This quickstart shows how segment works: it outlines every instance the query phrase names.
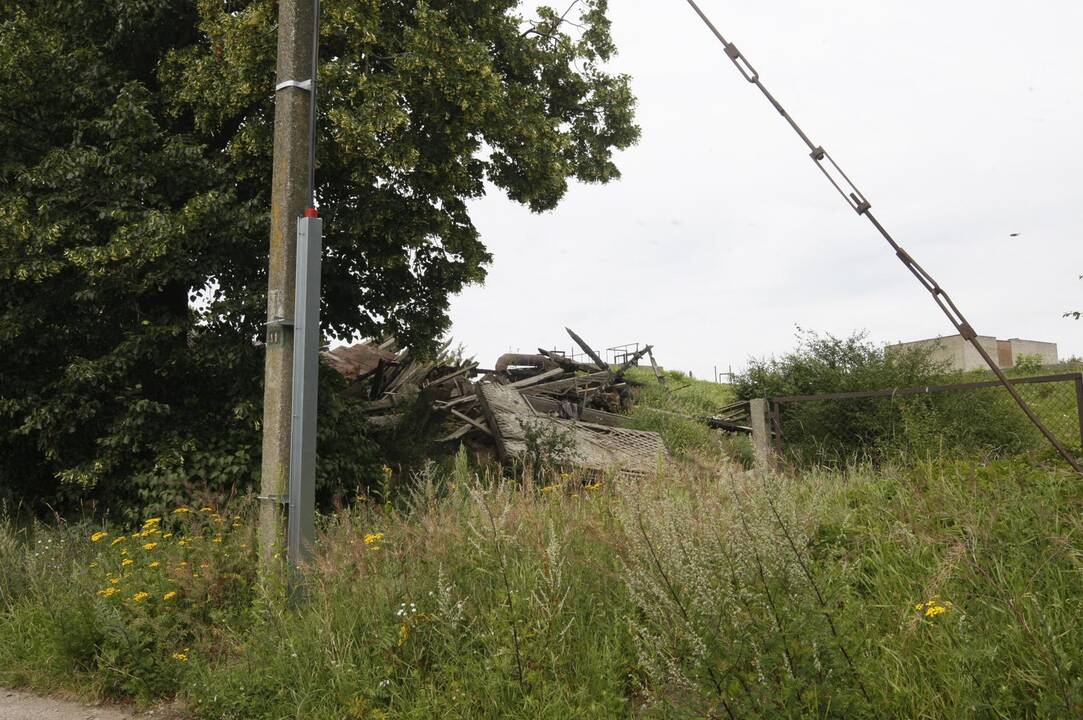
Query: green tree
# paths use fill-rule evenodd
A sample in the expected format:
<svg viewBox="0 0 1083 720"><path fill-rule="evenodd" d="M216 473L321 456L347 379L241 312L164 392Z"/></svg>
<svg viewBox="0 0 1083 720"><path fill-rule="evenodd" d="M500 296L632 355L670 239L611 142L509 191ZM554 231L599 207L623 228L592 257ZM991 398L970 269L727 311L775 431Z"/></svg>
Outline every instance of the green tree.
<svg viewBox="0 0 1083 720"><path fill-rule="evenodd" d="M258 466L263 331L275 72L276 6L271 0L4 0L0 32L0 320L0 493L70 504L90 500L152 504L204 486L220 492L249 487ZM604 183L619 176L611 154L637 140L629 79L603 69L614 52L604 0L579 0L563 13L543 6L527 19L514 0L324 0L317 197L327 230L324 266L324 328L334 338L391 331L422 350L448 328L448 296L483 277L489 255L470 219L468 201L495 189L538 212L554 208L572 180ZM369 461L356 408L324 391L320 473L343 478Z"/></svg>

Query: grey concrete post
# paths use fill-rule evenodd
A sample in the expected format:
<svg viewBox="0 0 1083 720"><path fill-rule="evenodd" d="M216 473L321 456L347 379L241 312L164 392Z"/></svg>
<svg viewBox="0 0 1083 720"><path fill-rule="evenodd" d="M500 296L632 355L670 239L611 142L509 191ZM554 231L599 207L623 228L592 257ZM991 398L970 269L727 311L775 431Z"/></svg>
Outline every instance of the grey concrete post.
<svg viewBox="0 0 1083 720"><path fill-rule="evenodd" d="M289 472L293 345L292 317L295 299L295 266L297 221L303 214L308 202L310 94L304 87L292 84L276 90L271 211L263 429L259 530L260 569L264 574L271 569L274 555L282 550L282 514L279 506L284 503ZM312 0L279 0L277 84L293 81L303 82L312 78L314 9Z"/></svg>
<svg viewBox="0 0 1083 720"><path fill-rule="evenodd" d="M766 399L752 399L750 403L750 423L752 430L752 439L755 468L761 470L770 470L774 468L774 458L768 413L768 404Z"/></svg>

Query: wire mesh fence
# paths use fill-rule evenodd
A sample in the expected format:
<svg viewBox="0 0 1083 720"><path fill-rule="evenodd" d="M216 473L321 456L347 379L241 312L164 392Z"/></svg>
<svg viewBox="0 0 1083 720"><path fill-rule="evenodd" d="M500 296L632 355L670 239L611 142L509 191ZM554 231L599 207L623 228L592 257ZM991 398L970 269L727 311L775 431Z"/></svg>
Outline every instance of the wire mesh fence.
<svg viewBox="0 0 1083 720"><path fill-rule="evenodd" d="M769 421L778 458L795 465L843 465L858 461L880 461L899 457L954 456L997 458L1044 450L1050 445L997 381L824 394L768 398ZM1083 442L1083 373L1068 373L1014 379L1010 380L1048 429L1079 458Z"/></svg>

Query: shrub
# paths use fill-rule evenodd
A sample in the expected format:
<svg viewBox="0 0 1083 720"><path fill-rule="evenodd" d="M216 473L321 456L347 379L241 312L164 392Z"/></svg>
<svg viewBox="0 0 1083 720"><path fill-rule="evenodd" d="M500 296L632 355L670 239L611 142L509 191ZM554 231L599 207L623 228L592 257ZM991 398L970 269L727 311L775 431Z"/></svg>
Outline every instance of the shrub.
<svg viewBox="0 0 1083 720"><path fill-rule="evenodd" d="M1041 437L1004 391L996 388L977 391L955 391L917 395L787 403L779 405L786 456L801 465L816 463L832 465L934 455L1003 457L1041 447ZM735 388L739 398L824 394L939 384L988 378L947 373L945 366L933 360L926 349L886 351L867 342L863 332L844 339L801 331L797 350L778 358L753 361L747 371L736 379Z"/></svg>

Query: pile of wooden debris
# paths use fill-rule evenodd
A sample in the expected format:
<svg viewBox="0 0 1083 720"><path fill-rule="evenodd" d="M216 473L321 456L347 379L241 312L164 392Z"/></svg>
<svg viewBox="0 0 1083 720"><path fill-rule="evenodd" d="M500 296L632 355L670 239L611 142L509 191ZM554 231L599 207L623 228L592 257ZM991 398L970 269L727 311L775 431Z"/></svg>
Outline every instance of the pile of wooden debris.
<svg viewBox="0 0 1083 720"><path fill-rule="evenodd" d="M483 369L474 361L441 360L426 362L412 357L408 349L399 349L393 339L377 343L365 342L324 352L324 361L350 381L351 392L364 393L371 422L379 426L393 425L401 419L403 410L419 401L427 403L443 418L447 430L439 441L494 448L504 462L526 461L538 451L538 446L557 437L566 464L592 471L639 475L653 472L667 453L657 433L628 429L628 417L619 413L630 409L635 399L635 384L624 376L646 355L660 378L650 345L630 354L621 365L609 365L572 330L567 332L592 362L578 362L553 351L539 350L538 355L508 354L500 357L493 369ZM446 345L436 357L444 357Z"/></svg>

